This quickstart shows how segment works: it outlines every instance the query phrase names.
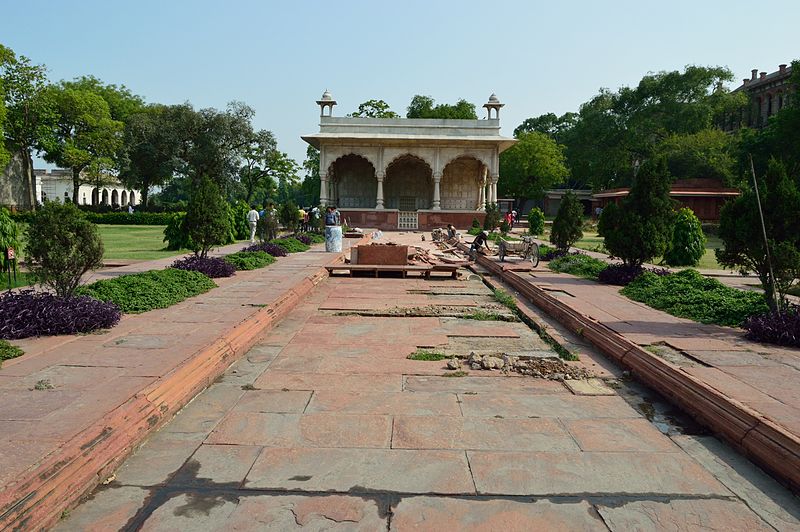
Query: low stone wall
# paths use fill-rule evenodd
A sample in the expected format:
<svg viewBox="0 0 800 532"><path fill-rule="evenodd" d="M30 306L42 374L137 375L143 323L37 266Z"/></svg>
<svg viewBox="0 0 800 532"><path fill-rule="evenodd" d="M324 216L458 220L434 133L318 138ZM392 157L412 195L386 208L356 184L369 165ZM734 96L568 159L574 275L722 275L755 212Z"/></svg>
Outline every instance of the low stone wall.
<svg viewBox="0 0 800 532"><path fill-rule="evenodd" d="M379 210L360 210L340 209L342 219L351 227L355 227L385 230L398 230L399 211L393 209ZM450 222L458 229L465 229L471 226L473 219L477 219L482 224L486 213L474 211L422 211L418 212L418 230L429 230L439 227L446 227Z"/></svg>

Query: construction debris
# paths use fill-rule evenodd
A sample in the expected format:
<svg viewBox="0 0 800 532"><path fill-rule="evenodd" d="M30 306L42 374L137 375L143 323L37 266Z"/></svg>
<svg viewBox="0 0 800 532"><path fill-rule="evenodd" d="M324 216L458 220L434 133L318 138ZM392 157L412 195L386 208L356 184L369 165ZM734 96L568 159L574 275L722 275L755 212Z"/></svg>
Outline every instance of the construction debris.
<svg viewBox="0 0 800 532"><path fill-rule="evenodd" d="M586 379L596 377L592 372L580 366L569 364L555 357L549 358L536 357L523 359L515 356L504 354L500 357L487 355L482 355L472 352L467 361L472 370L500 370L504 372L514 372L543 379L562 381L566 379Z"/></svg>

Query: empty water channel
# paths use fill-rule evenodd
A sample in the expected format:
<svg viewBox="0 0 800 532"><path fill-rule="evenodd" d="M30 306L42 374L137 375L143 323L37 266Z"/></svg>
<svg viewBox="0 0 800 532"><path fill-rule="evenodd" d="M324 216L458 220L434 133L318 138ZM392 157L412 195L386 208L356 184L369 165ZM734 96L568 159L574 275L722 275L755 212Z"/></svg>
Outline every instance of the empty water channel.
<svg viewBox="0 0 800 532"><path fill-rule="evenodd" d="M644 527L666 510L670 518L735 519L753 529L791 529L797 519L796 499L760 471L728 449L568 331L524 301L508 306L508 297L496 297L494 280L464 271L458 280L373 277L331 278L321 283L294 311L135 453L93 497L61 522L60 529L187 530L333 528L399 530L432 527L436 511L450 519L442 530L494 524L509 512L521 516L518 530L539 523L546 528L610 530L626 515L626 529ZM543 377L524 375L512 368L473 369L485 357L504 361L556 363ZM592 372L594 386L578 386L560 365ZM565 360L558 355L576 355L579 360Z"/></svg>

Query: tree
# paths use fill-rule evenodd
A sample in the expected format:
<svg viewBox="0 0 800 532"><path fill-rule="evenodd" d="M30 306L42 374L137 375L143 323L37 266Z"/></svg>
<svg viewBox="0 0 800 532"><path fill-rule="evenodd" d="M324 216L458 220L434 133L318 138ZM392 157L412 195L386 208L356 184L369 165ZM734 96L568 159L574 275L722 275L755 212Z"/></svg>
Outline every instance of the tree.
<svg viewBox="0 0 800 532"><path fill-rule="evenodd" d="M678 211L673 228L671 238L664 256L664 261L671 266L697 266L705 253L706 238L700 221L691 209L683 208Z"/></svg>
<svg viewBox="0 0 800 532"><path fill-rule="evenodd" d="M756 272L764 289L766 298L772 308L786 304L785 294L800 275L800 187L797 179L790 178L783 163L776 159L771 159L765 177L758 183L768 244L768 248L764 241L757 198L754 190L746 190L737 198L726 203L721 211L719 235L725 247L716 251L717 260L724 266L737 269L742 273ZM772 273L767 256L768 249L772 263Z"/></svg>
<svg viewBox="0 0 800 532"><path fill-rule="evenodd" d="M81 278L86 272L101 267L104 249L103 244L95 225L89 222L77 207L70 203L48 202L34 216L26 232L26 246L27 264L39 282L53 289L58 296L67 297L72 295L80 283Z"/></svg>
<svg viewBox="0 0 800 532"><path fill-rule="evenodd" d="M239 170L239 178L245 189L245 201L250 204L257 189L265 189L271 192L274 188L274 182L271 178L271 174L275 172L274 166L279 156L277 152L277 143L272 133L266 130L262 130L252 133L242 151L242 164Z"/></svg>
<svg viewBox="0 0 800 532"><path fill-rule="evenodd" d="M415 95L412 100L407 109L407 118L448 119L477 119L475 105L468 102L460 98L455 105L445 104L434 105L434 99L428 96Z"/></svg>
<svg viewBox="0 0 800 532"><path fill-rule="evenodd" d="M553 222L550 238L550 241L559 249L566 250L576 242L583 236L582 230L583 218L583 207L575 194L570 190L562 197L556 217Z"/></svg>
<svg viewBox="0 0 800 532"><path fill-rule="evenodd" d="M163 185L172 178L179 166L179 158L184 141L185 132L178 126L182 123L179 118L188 112L193 113L188 105L168 106L153 103L128 116L124 127L123 154L119 178L127 187L140 190L142 206L147 206L150 191L153 187Z"/></svg>
<svg viewBox="0 0 800 532"><path fill-rule="evenodd" d="M320 174L320 157L319 150L310 145L307 148L306 158L303 163L302 167L305 173L301 186L304 202L307 205L319 205L320 201L320 189L321 185Z"/></svg>
<svg viewBox="0 0 800 532"><path fill-rule="evenodd" d="M3 157L3 153L17 153L22 163L24 187L27 192L27 201L33 209L36 205L36 194L33 170L32 150L50 135L55 118L50 105L44 94L47 83L45 65L33 65L25 55L17 57L11 50L0 45L0 169L9 161Z"/></svg>
<svg viewBox="0 0 800 532"><path fill-rule="evenodd" d="M99 94L83 89L70 88L63 81L60 85L50 87L44 92L50 100L56 113L54 134L41 142L45 160L72 170L73 182L72 202L78 204L79 188L82 181L81 172L92 163L113 166L115 157L122 145L123 123L112 119L107 102Z"/></svg>
<svg viewBox="0 0 800 532"><path fill-rule="evenodd" d="M545 216L542 210L538 207L534 207L529 212L527 217L529 234L534 235L539 235L544 232L545 224Z"/></svg>
<svg viewBox="0 0 800 532"><path fill-rule="evenodd" d="M734 134L729 134L715 128L688 134L673 134L664 139L655 149L656 156L665 157L669 174L675 179L700 178L710 178L719 180L730 187L739 185L736 149L737 151L738 137Z"/></svg>
<svg viewBox="0 0 800 532"><path fill-rule="evenodd" d="M189 239L192 249L196 255L205 258L212 247L226 243L231 230L228 212L228 204L222 196L219 187L209 177L205 176L200 179L198 185L191 195L183 227Z"/></svg>
<svg viewBox="0 0 800 532"><path fill-rule="evenodd" d="M670 182L665 160L648 161L639 172L629 193L618 205L612 203L604 208L598 226L599 234L604 237L604 245L612 255L621 259L627 266L638 267L656 257L662 256L666 250L672 234L673 212L673 202L669 196Z"/></svg>
<svg viewBox="0 0 800 532"><path fill-rule="evenodd" d="M99 95L105 100L108 105L111 118L118 121L126 122L130 116L141 111L144 107L144 101L141 96L133 94L128 88L123 85L119 86L112 84L106 84L94 76L83 76L70 81L62 82L64 86L70 88L78 90L84 90Z"/></svg>
<svg viewBox="0 0 800 532"><path fill-rule="evenodd" d="M578 117L577 113L569 112L559 117L553 113L548 113L533 118L529 118L522 122L514 131L514 137L519 138L523 133L539 132L547 135L558 143L563 143L564 135L577 123Z"/></svg>
<svg viewBox="0 0 800 532"><path fill-rule="evenodd" d="M281 204L279 211L279 219L282 225L287 229L293 232L297 229L298 223L298 217L299 209L296 203L290 199Z"/></svg>
<svg viewBox="0 0 800 532"><path fill-rule="evenodd" d="M360 104L357 111L348 116L355 117L382 118L401 118L398 114L390 110L389 104L382 100L378 100L372 99Z"/></svg>
<svg viewBox="0 0 800 532"><path fill-rule="evenodd" d="M562 182L568 175L563 148L545 134L535 131L526 133L521 133L516 144L502 153L500 157L500 172L504 179L500 183L500 193L504 195L512 195L516 197L537 197L542 195L545 189Z"/></svg>

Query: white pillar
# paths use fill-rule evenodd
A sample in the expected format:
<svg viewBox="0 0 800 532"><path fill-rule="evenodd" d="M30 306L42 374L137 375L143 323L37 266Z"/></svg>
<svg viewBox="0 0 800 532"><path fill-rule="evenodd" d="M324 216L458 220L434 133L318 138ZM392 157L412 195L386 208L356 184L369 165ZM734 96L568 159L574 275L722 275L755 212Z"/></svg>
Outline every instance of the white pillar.
<svg viewBox="0 0 800 532"><path fill-rule="evenodd" d="M498 199L497 194L497 183L499 179L499 175L491 175L490 197L490 201L492 204L496 204Z"/></svg>
<svg viewBox="0 0 800 532"><path fill-rule="evenodd" d="M481 179L479 183L479 191L477 211L485 211L485 205L486 201L485 192L486 183L484 179Z"/></svg>
<svg viewBox="0 0 800 532"><path fill-rule="evenodd" d="M440 201L440 182L442 178L442 174L438 172L433 174L434 186L434 190L432 210L441 210Z"/></svg>
<svg viewBox="0 0 800 532"><path fill-rule="evenodd" d="M325 173L320 175L321 182L320 189L320 203L323 207L328 205L328 175L329 174Z"/></svg>
<svg viewBox="0 0 800 532"><path fill-rule="evenodd" d="M376 210L383 210L384 208L383 183L385 175L383 172L378 172L376 175L377 180L377 184Z"/></svg>

